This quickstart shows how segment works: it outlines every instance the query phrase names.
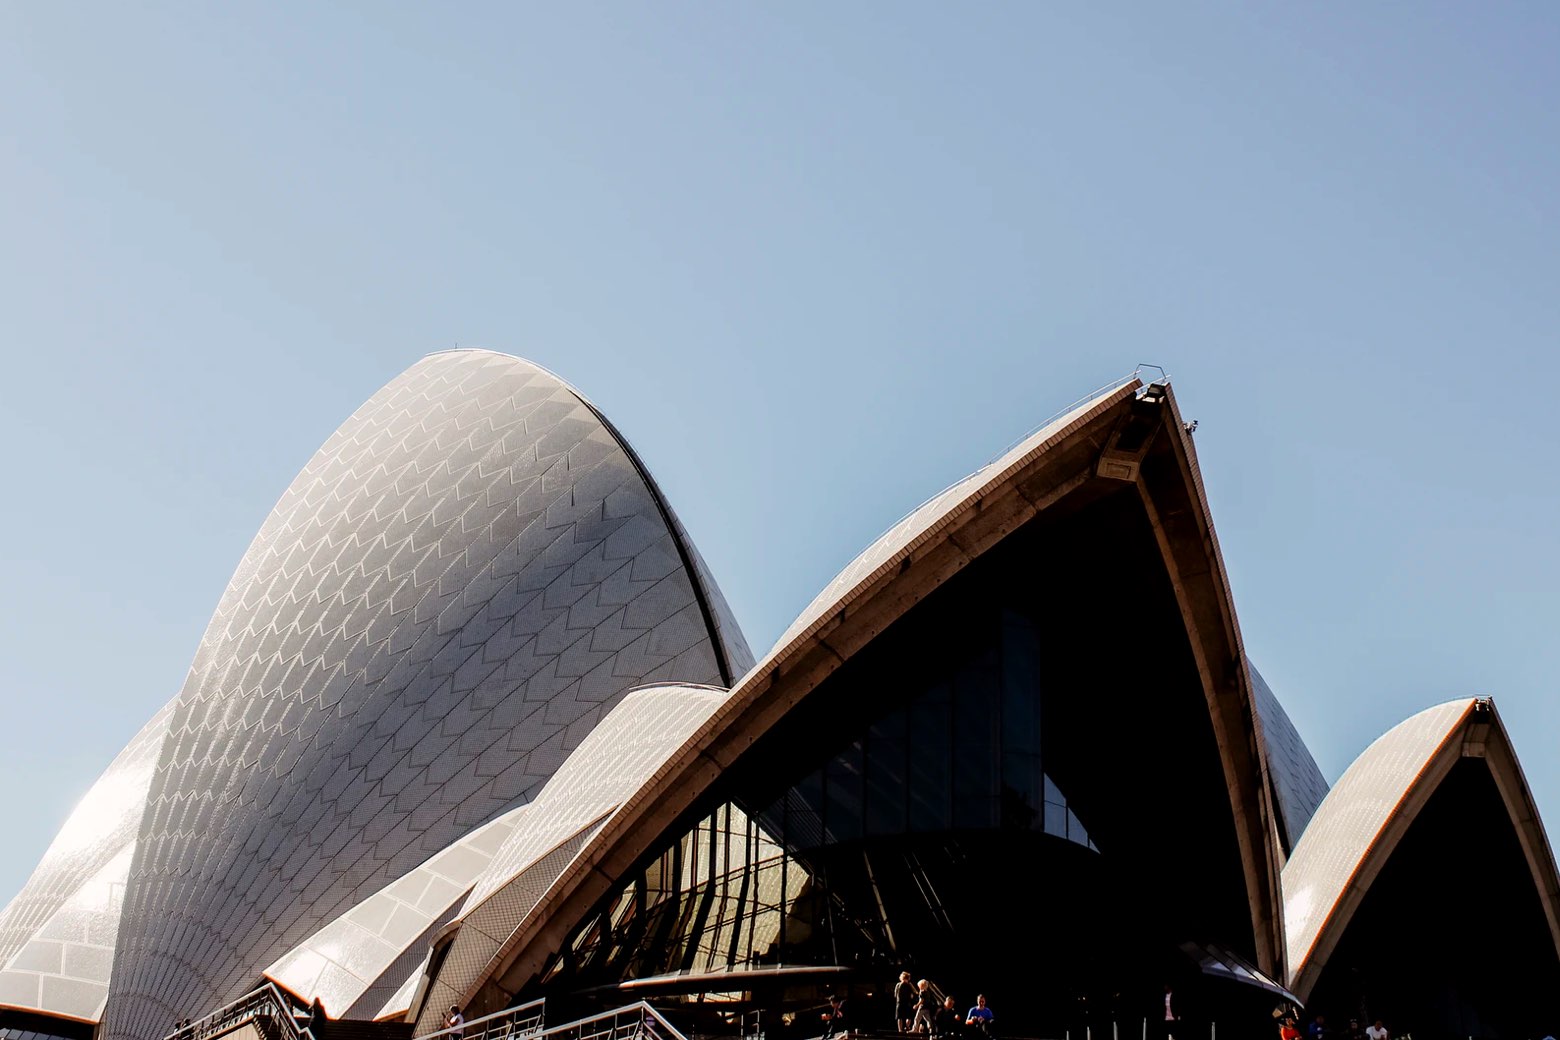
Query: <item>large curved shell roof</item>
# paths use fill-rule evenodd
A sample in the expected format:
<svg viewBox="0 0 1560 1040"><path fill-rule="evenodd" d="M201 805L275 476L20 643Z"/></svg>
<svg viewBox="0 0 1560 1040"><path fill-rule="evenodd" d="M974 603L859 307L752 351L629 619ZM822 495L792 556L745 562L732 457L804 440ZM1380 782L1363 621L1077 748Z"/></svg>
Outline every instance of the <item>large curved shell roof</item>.
<svg viewBox="0 0 1560 1040"><path fill-rule="evenodd" d="M749 662L735 624L644 469L589 403L556 377L524 361L481 350L430 355L387 385L339 427L284 494L244 556L201 642L188 678L171 708L131 862L103 1034L142 1038L162 1035L169 1022L236 997L270 963L327 922L481 824L526 802L629 687L656 680L726 683Z"/></svg>
<svg viewBox="0 0 1560 1040"><path fill-rule="evenodd" d="M758 734L767 730L814 685L922 597L1032 517L1094 480L1117 423L1125 421L1141 383L1131 379L1105 389L1024 439L989 464L919 506L867 548L824 589L698 731L598 829L549 890L509 923L511 931L484 974L448 1003L469 1003L489 981L505 991L523 987L571 927L636 855L645 832L666 825L691 804ZM1128 480L1153 480L1155 488L1173 486L1174 519L1161 518L1174 560L1167 561L1187 589L1183 613L1208 642L1207 671L1216 733L1229 775L1243 862L1252 894L1254 925L1263 961L1277 965L1277 881L1259 776L1260 755L1244 669L1222 669L1221 661L1243 661L1239 636L1195 461L1166 390L1171 469L1148 479L1131 465ZM1143 484L1146 500L1159 492Z"/></svg>
<svg viewBox="0 0 1560 1040"><path fill-rule="evenodd" d="M1307 998L1329 953L1395 847L1452 766L1464 755L1484 759L1493 773L1527 857L1558 951L1560 947L1560 880L1537 813L1509 741L1491 702L1467 697L1433 706L1407 719L1376 740L1357 757L1322 802L1282 872L1286 949L1290 988Z"/></svg>

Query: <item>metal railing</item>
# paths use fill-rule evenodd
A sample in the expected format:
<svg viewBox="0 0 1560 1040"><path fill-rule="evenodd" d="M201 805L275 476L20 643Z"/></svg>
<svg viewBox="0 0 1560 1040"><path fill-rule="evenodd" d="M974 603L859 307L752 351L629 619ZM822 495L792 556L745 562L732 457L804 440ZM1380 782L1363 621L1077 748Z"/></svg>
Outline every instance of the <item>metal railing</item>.
<svg viewBox="0 0 1560 1040"><path fill-rule="evenodd" d="M534 1037L543 1033L545 1018L545 1003L543 999L536 1000L464 1022L461 1026L447 1028L420 1036L417 1040L508 1040L512 1038Z"/></svg>
<svg viewBox="0 0 1560 1040"><path fill-rule="evenodd" d="M253 1023L267 1040L315 1040L308 1024L311 1010L285 994L272 983L268 983L221 1008L172 1031L164 1040L211 1040Z"/></svg>
<svg viewBox="0 0 1560 1040"><path fill-rule="evenodd" d="M542 1027L543 1002L539 1000L468 1022L461 1026L460 1040L507 1040L511 1037L527 1037L531 1040L688 1040L685 1036L656 1010L643 1001L558 1025ZM453 1040L455 1030L445 1029L419 1037L415 1040ZM525 1023L534 1021L535 1025L528 1028Z"/></svg>

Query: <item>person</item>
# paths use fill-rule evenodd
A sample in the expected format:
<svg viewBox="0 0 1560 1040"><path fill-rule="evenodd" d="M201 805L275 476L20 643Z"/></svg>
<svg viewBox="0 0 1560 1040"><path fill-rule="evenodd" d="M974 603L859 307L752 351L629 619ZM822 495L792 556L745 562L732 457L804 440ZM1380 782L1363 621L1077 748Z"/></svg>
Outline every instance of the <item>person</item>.
<svg viewBox="0 0 1560 1040"><path fill-rule="evenodd" d="M1165 983L1164 988L1162 1025L1164 1040L1173 1040L1175 1031L1180 1018L1179 1010L1175 1002L1172 985Z"/></svg>
<svg viewBox="0 0 1560 1040"><path fill-rule="evenodd" d="M959 1036L961 1022L957 1014L955 998L951 995L947 995L941 1008L936 1012L935 1021L935 1035L946 1040L950 1040Z"/></svg>
<svg viewBox="0 0 1560 1040"><path fill-rule="evenodd" d="M911 1032L933 1035L936 1027L935 1018L937 1007L936 998L927 979L920 979L917 984L917 1004Z"/></svg>
<svg viewBox="0 0 1560 1040"><path fill-rule="evenodd" d="M1308 1028L1307 1033L1310 1040L1324 1040L1328 1032L1325 1020L1325 1016L1319 1014L1314 1019Z"/></svg>
<svg viewBox="0 0 1560 1040"><path fill-rule="evenodd" d="M975 1006L971 1007L966 1016L965 1025L983 1034L989 1035L994 1017L993 1013L988 1006L986 997L982 994L977 996Z"/></svg>
<svg viewBox="0 0 1560 1040"><path fill-rule="evenodd" d="M914 1019L916 1002L916 988L908 971L902 971L894 989L896 1028L899 1033L910 1033Z"/></svg>
<svg viewBox="0 0 1560 1040"><path fill-rule="evenodd" d="M1382 1020L1378 1019L1365 1030L1368 1040L1389 1040L1390 1034L1388 1030L1384 1027Z"/></svg>
<svg viewBox="0 0 1560 1040"><path fill-rule="evenodd" d="M845 1010L843 998L836 994L829 997L829 1008L822 1013L821 1018L825 1025L822 1035L825 1038L831 1037L837 1032L845 1032Z"/></svg>
<svg viewBox="0 0 1560 1040"><path fill-rule="evenodd" d="M463 1036L464 1018L458 1005L452 1005L446 1018L445 1025L452 1040L459 1040Z"/></svg>
<svg viewBox="0 0 1560 1040"><path fill-rule="evenodd" d="M1280 1029L1280 1040L1301 1040L1301 1034L1294 1017L1285 1017L1282 1022Z"/></svg>

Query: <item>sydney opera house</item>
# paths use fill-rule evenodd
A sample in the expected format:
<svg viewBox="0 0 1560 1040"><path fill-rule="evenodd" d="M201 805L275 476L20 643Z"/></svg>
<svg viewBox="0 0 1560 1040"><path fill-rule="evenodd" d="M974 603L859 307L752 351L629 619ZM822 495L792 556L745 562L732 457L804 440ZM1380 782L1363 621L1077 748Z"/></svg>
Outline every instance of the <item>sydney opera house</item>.
<svg viewBox="0 0 1560 1040"><path fill-rule="evenodd" d="M1180 1004L1177 1038L1276 1036L1272 1012L1292 1003L1334 1022L1380 1019L1420 1039L1541 1037L1560 1028L1560 878L1537 811L1493 702L1471 698L1430 706L1374 741L1330 789L1275 694L1248 660L1191 440L1168 385L1130 378L1094 395L894 524L824 588L771 649L756 659L708 570L639 456L580 392L527 361L478 350L424 358L350 415L286 490L238 565L179 690L106 769L0 918L0 1039L206 1040L245 1029L262 1039L427 1036L461 1006L469 1040L485 1016L527 1007L531 1031L642 1002L689 1034L818 1035L816 1008L830 993L849 994L856 1026L893 1029L885 990L904 969L968 1000L988 993L1006 1036L1161 1035L1166 984Z"/></svg>

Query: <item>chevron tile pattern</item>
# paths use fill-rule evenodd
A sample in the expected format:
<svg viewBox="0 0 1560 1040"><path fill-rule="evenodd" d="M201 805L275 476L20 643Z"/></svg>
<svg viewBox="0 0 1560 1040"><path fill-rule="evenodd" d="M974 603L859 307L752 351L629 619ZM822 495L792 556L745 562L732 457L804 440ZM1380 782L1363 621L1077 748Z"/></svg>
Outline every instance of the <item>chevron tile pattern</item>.
<svg viewBox="0 0 1560 1040"><path fill-rule="evenodd" d="M529 804L516 808L474 831L333 920L267 968L264 974L306 1001L319 1000L331 1017L374 1018L379 1007L404 981L408 961L415 963L427 953L423 935L451 921L475 881L482 875L506 840L532 808Z"/></svg>
<svg viewBox="0 0 1560 1040"><path fill-rule="evenodd" d="M464 993L492 969L491 960L503 943L601 825L726 700L727 690L703 686L664 684L631 691L575 751L529 806L523 824L512 830L469 892L459 913L460 928L424 1003L417 1033L436 1030L444 1007L466 1003Z"/></svg>
<svg viewBox="0 0 1560 1040"><path fill-rule="evenodd" d="M101 1034L146 1040L249 989L264 968L327 923L477 828L526 803L628 688L659 680L726 684L753 662L729 611L644 469L596 411L564 382L525 361L481 350L430 355L386 386L343 424L288 488L244 556L199 646L184 688L109 769L113 797L90 841L51 854L0 920L0 954L37 959L41 932L59 914L109 892L119 927L113 942L98 934L93 979L111 977ZM129 874L115 889L98 885L111 865Z"/></svg>

